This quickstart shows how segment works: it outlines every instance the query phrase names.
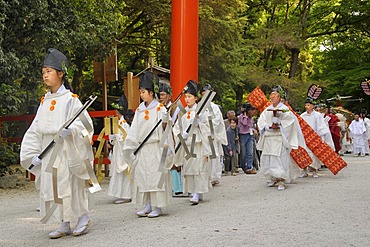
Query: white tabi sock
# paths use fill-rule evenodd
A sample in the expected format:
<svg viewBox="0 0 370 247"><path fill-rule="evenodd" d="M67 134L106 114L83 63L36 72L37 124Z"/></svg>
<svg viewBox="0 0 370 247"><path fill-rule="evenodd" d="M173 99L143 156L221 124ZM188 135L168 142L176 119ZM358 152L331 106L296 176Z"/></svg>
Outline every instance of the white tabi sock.
<svg viewBox="0 0 370 247"><path fill-rule="evenodd" d="M75 231L80 228L84 227L84 226L88 225L89 221L89 219L88 214L84 214L80 217L79 218L79 219L75 229Z"/></svg>
<svg viewBox="0 0 370 247"><path fill-rule="evenodd" d="M64 232L66 232L70 231L70 222L69 221L67 222L62 221L61 224L60 230Z"/></svg>
<svg viewBox="0 0 370 247"><path fill-rule="evenodd" d="M160 207L155 207L153 211L149 213L151 214L148 215L149 218L157 217L161 215L162 213L162 211Z"/></svg>
<svg viewBox="0 0 370 247"><path fill-rule="evenodd" d="M193 197L191 197L195 200L199 200L199 194L197 193L193 193Z"/></svg>
<svg viewBox="0 0 370 247"><path fill-rule="evenodd" d="M59 229L56 230L49 233L49 238L54 239L55 239L71 234L70 226L70 222L64 222L62 221Z"/></svg>

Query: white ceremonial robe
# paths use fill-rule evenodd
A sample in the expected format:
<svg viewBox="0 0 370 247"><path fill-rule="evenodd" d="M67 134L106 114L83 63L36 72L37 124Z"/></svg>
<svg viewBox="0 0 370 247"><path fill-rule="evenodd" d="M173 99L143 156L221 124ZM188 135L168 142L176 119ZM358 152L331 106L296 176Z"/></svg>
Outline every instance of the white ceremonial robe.
<svg viewBox="0 0 370 247"><path fill-rule="evenodd" d="M365 122L366 132L365 134L364 132L365 139L367 140L366 149L366 153L369 154L370 154L370 119L366 117L362 120Z"/></svg>
<svg viewBox="0 0 370 247"><path fill-rule="evenodd" d="M345 142L347 141L346 138L346 119L344 115L340 113L338 113L334 114L338 117L339 121L338 123L337 123L340 128L340 139L339 144L340 142L341 149L338 153L341 155L343 155L346 151Z"/></svg>
<svg viewBox="0 0 370 247"><path fill-rule="evenodd" d="M334 151L335 149L330 130L321 113L319 113L314 110L311 113L305 112L300 115L321 138L324 142L326 142ZM310 149L306 149L313 161L313 162L310 166L315 169L320 169L323 164L313 153Z"/></svg>
<svg viewBox="0 0 370 247"><path fill-rule="evenodd" d="M108 195L119 198L128 199L132 199L132 188L131 184L132 182L130 176L129 165L124 161L123 156L123 149L125 141L123 138L123 133L119 129L119 139L113 140L113 148L111 160L110 171L111 177L108 190ZM122 127L126 133L129 133L130 126L124 119L123 115L117 123Z"/></svg>
<svg viewBox="0 0 370 247"><path fill-rule="evenodd" d="M299 173L299 168L290 156L290 151L293 149L298 149L299 143L299 137L298 132L299 124L296 117L289 110L289 108L282 103L279 103L276 108L271 105L262 112L258 120L257 124L261 134L260 140L257 144L257 149L262 151L260 165L261 163L261 172L270 180L273 178L283 179L288 183L297 177ZM287 110L287 112L278 112L277 115L280 121L280 129L276 130L268 129L272 125L273 113L267 109L280 109Z"/></svg>
<svg viewBox="0 0 370 247"><path fill-rule="evenodd" d="M365 122L362 120L358 120L360 121L353 120L350 125L349 128L350 132L351 130L351 135L353 142L353 153L356 154L361 153L361 155L365 155L366 151L367 140L365 135L366 131L366 129Z"/></svg>
<svg viewBox="0 0 370 247"><path fill-rule="evenodd" d="M182 171L177 171L177 169L172 169L172 167L176 164L170 164L171 168L170 172L171 176L172 188L172 192L176 194L177 193L179 194L183 192L183 183L184 179ZM175 110L170 110L172 126L173 127L177 120L178 116L180 112L180 108L176 106ZM172 135L172 131L170 132L172 140L173 148L175 148L175 142ZM171 159L173 162L174 153L174 149L172 149L172 153L168 156L170 156L173 158ZM167 108L170 108L172 104L171 100L167 105Z"/></svg>
<svg viewBox="0 0 370 247"><path fill-rule="evenodd" d="M228 144L224 122L221 110L220 110L219 106L211 102L210 107L212 107L212 110L214 114L214 116L213 117L208 108L205 113L211 117L214 129L214 137L213 135L214 141L214 146L216 155L216 159L210 159L211 167L211 174L210 178L211 182L220 180L222 175L222 166L221 157L223 154L223 149L222 145L226 145Z"/></svg>
<svg viewBox="0 0 370 247"><path fill-rule="evenodd" d="M88 212L88 198L85 186L85 182L89 177L83 160L89 159L92 167L93 163L93 155L92 148L90 143L92 132L87 136L82 136L82 131L87 131L78 117L68 129L72 129L73 137L67 137L62 139L62 145L57 151L54 146L42 160L41 166L34 167L31 171L36 177L36 185L40 191L40 208L41 216L44 216L52 205L54 198L53 190L52 173L44 171L49 165L57 169L57 175L58 197L63 199L63 204L58 204L58 208L54 213L52 219L59 221L70 221L75 219ZM40 154L53 139L60 127L76 113L82 105L79 99L62 85L56 94L47 93L42 100L34 120L24 136L21 146L20 158L21 164L24 168L28 168L31 164L33 157ZM48 164L53 151L57 152L57 158L55 164ZM88 121L90 129L93 129L92 121L87 112L83 113Z"/></svg>
<svg viewBox="0 0 370 247"><path fill-rule="evenodd" d="M163 151L160 145L163 132L162 123L155 130L148 140L137 153L135 158L134 154L133 154L139 145L145 138L156 124L162 118L162 112L166 111L166 108L155 99L146 107L144 102L142 102L137 109L123 148L124 158L127 163L132 165L131 175L134 181L136 197L133 201L145 205L150 202L152 206L165 207L172 200L170 173L167 173L166 180L161 188L157 187L161 178L162 172L159 171L162 152Z"/></svg>
<svg viewBox="0 0 370 247"><path fill-rule="evenodd" d="M194 130L193 134L196 135L194 151L196 158L192 157L186 161L185 156L186 154L183 147L181 147L176 154L174 163L178 166L182 164L182 169L184 176L184 193L205 193L209 191L210 183L209 179L210 171L209 156L211 152L208 137L210 134L208 122L208 117L206 113L203 113L200 117L200 123ZM179 140L177 135L185 132L188 127L194 120L197 103L192 108L186 107L185 110L187 111L176 123L173 130L174 135L176 138L176 144L179 145ZM185 141L190 152L192 140L192 136L188 136Z"/></svg>

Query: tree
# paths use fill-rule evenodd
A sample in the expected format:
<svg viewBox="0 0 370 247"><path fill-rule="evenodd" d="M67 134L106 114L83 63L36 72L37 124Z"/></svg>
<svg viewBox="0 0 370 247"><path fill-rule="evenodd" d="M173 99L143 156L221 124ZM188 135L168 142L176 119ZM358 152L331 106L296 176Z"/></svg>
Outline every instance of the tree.
<svg viewBox="0 0 370 247"><path fill-rule="evenodd" d="M316 51L315 55L317 62L317 67L315 77L326 82L325 94L324 97L328 98L336 95L337 94L344 96L351 95L352 99L361 98L365 100L361 102L355 101L347 101L341 102L345 107L355 111L357 111L370 105L370 100L368 96L363 93L359 85L363 80L370 78L370 58L369 53L370 37L366 37L360 32L349 32L331 36L329 40L325 41L326 45L322 51Z"/></svg>
<svg viewBox="0 0 370 247"><path fill-rule="evenodd" d="M147 63L149 56L153 57L158 65L169 68L170 41L171 0L162 1L148 0L141 1L141 4L134 0L128 0L125 7L122 11L123 16L129 16L119 28L117 36L118 46L118 51L120 63L120 69L123 71L139 72L147 67Z"/></svg>
<svg viewBox="0 0 370 247"><path fill-rule="evenodd" d="M309 84L314 80L320 80L319 76L314 77L316 63L313 55L318 50L320 45L318 40L328 39L331 35L340 34L361 26L364 31L369 19L368 3L364 1L339 1L335 0L325 1L321 1L303 0L299 1L283 0L268 1L260 0L251 0L247 2L247 6L244 16L248 21L244 31L244 36L247 45L250 49L255 58L246 66L247 76L247 81L264 87L268 87L274 84L280 83L291 92L294 98L293 104L301 105Z"/></svg>
<svg viewBox="0 0 370 247"><path fill-rule="evenodd" d="M218 96L217 101L222 104L226 99L230 99L230 94L236 96L237 88L241 86L244 79L244 71L243 69L246 51L244 47L242 36L243 27L245 24L245 20L239 16L244 10L244 4L240 1L229 1L201 0L199 12L200 17L199 26L199 80L203 86L208 82L213 86ZM238 102L234 100L234 104L225 107L224 112L231 109L236 109Z"/></svg>
<svg viewBox="0 0 370 247"><path fill-rule="evenodd" d="M13 96L18 99L18 104L13 104L17 110L11 109L1 114L16 114L26 112L19 106L22 102L29 104L30 99L35 98L34 94L40 96L42 88L40 68L47 49L51 47L59 49L66 54L71 62L72 67L70 77L72 81L72 85L77 93L82 93L83 85L87 82L83 79L84 75L83 71L90 71L94 60L102 60L112 52L118 28L125 19L121 12L125 2L115 0L100 2L93 0L72 0L68 1L56 0L36 0L31 2L23 0L7 1L1 0L0 5L3 12L0 18L0 28L1 32L0 45L0 72L2 87L7 87L3 84L11 85ZM9 93L10 89L5 92Z"/></svg>

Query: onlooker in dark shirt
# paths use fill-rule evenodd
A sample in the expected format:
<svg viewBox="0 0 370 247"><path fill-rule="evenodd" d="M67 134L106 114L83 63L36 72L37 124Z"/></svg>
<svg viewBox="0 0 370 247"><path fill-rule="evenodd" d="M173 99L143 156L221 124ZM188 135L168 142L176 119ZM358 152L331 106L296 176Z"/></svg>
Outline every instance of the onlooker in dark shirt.
<svg viewBox="0 0 370 247"><path fill-rule="evenodd" d="M227 175L230 171L232 176L233 175L234 175L238 161L239 146L239 141L238 130L237 121L238 121L236 117L230 119L230 125L227 129L226 133L228 142L227 146L223 146L224 150L225 158L225 175Z"/></svg>

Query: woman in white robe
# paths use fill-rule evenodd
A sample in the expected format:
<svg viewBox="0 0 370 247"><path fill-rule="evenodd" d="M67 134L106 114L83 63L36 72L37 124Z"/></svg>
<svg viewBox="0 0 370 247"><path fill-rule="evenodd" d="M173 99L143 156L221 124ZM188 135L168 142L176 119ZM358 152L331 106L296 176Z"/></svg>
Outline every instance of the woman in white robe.
<svg viewBox="0 0 370 247"><path fill-rule="evenodd" d="M59 238L71 234L77 236L86 233L89 224L88 209L88 198L85 183L90 178L88 168L92 169L93 155L90 141L93 133L93 127L91 119L85 110L82 114L85 120L81 120L82 116L74 121L68 129L59 130L63 124L68 120L80 109L82 105L78 97L69 90L62 84L65 77L65 70L64 65L68 59L59 51L55 49L49 49L44 61L42 70L44 83L51 89L42 98L35 118L22 140L20 157L22 166L29 170L30 164L34 166L30 171L36 175L36 185L40 190L40 211L45 221L48 221L47 213L52 214L52 218L62 223L60 228L50 233L49 238ZM37 158L58 133L60 137L56 144L41 160ZM70 222L78 218L77 224L72 233L70 229ZM50 160L53 155L54 159Z"/></svg>
<svg viewBox="0 0 370 247"><path fill-rule="evenodd" d="M117 115L121 118L118 121L119 126L121 126L125 132L124 134L119 128L119 134L114 134L109 136L110 142L112 143L113 147L111 159L110 172L111 177L108 189L108 195L114 197L119 198L114 201L115 204L127 203L131 202L132 198L132 188L131 183L133 182L131 178L128 164L124 161L123 154L123 149L126 136L129 132L130 126L124 118L123 112L116 110Z"/></svg>
<svg viewBox="0 0 370 247"><path fill-rule="evenodd" d="M160 170L161 159L163 148L159 147L164 127L161 123L136 154L134 154L135 151L148 135L155 125L159 121L163 118L162 124L168 121L169 115L165 107L154 98L157 91L159 80L157 76L150 72L146 71L141 75L139 83L140 91L140 96L143 101L137 109L129 132L124 145L124 158L127 163L132 165L131 175L134 180L134 184L136 192L136 198L133 198L135 201L144 205L144 208L136 213L140 217L146 217L153 218L162 215L162 208L168 205L172 198L170 174L169 172L166 174L164 183L159 186L163 174Z"/></svg>
<svg viewBox="0 0 370 247"><path fill-rule="evenodd" d="M198 90L197 89L197 83L191 80L187 83L188 89L185 93L185 100L187 107L185 108L186 112L181 118L179 118L174 127L173 132L175 137L180 134L185 141L188 149L190 152L194 134L195 134L195 142L193 150L196 157L191 157L187 160L185 157L186 153L183 147L181 147L176 154L174 163L177 165L182 165L182 169L184 176L184 193L192 193L193 195L189 202L195 205L203 200L203 194L209 192L210 182L209 178L210 176L210 170L209 157L210 151L208 138L211 134L209 130L208 120L208 116L205 112L199 116L199 120L195 120L197 104L196 103ZM187 130L190 124L199 124L194 128L193 136L188 136ZM181 145L177 136L177 145Z"/></svg>
<svg viewBox="0 0 370 247"><path fill-rule="evenodd" d="M365 110L363 110L360 115L360 120L361 118L364 122L366 128L366 132L364 133L364 137L367 142L365 146L366 151L366 155L369 155L370 153L370 120L367 116L366 118L367 111Z"/></svg>
<svg viewBox="0 0 370 247"><path fill-rule="evenodd" d="M217 105L212 102L211 101L210 107L212 107L212 110L216 118L212 118L213 125L214 129L214 144L216 156L216 158L210 160L211 166L211 175L210 179L212 185L218 184L221 178L223 166L222 168L223 161L222 163L223 155L223 149L222 145L227 145L227 139L225 127L221 111L218 105ZM209 109L207 109L205 114L209 114L213 115L209 112Z"/></svg>

